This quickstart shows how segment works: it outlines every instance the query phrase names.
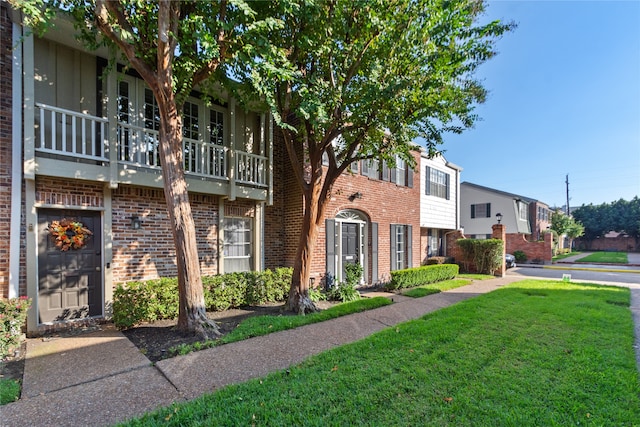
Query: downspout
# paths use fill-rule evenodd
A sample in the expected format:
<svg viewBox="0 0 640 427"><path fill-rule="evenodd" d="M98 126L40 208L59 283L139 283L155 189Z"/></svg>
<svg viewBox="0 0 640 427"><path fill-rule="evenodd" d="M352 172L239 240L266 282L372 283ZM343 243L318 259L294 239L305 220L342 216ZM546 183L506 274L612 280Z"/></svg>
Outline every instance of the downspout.
<svg viewBox="0 0 640 427"><path fill-rule="evenodd" d="M22 45L21 41L22 35L21 25L13 21L12 26L12 42L14 46L12 58L13 62L12 71L12 174L11 197L10 240L9 269L9 298L15 298L19 296L20 263L21 212L22 208Z"/></svg>

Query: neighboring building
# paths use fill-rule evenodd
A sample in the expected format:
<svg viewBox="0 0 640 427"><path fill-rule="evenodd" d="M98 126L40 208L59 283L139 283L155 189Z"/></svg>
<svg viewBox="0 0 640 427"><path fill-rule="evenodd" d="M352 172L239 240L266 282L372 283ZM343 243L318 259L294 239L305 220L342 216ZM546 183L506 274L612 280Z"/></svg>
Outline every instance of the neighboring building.
<svg viewBox="0 0 640 427"><path fill-rule="evenodd" d="M324 221L320 228L311 266L311 281L316 286L320 285L328 274L339 281L344 278L344 266L348 263L359 263L363 268L362 284L375 284L390 280L390 271L420 265L420 190L414 172L402 161L398 161L394 169L375 161L362 161L355 164L336 181L332 190ZM274 152L274 205L266 208L265 267L293 266L302 224L304 208L302 193L292 173L289 159L276 133ZM414 157L419 163L419 153L415 151Z"/></svg>
<svg viewBox="0 0 640 427"><path fill-rule="evenodd" d="M429 257L447 255L446 240L446 235L460 228L460 175L462 168L449 162L441 155L429 160L428 154L423 151L421 155L420 169L421 173L420 186L421 190L420 207L421 255L423 260Z"/></svg>
<svg viewBox="0 0 640 427"><path fill-rule="evenodd" d="M121 63L106 74L106 52L88 53L74 38L71 23L62 21L42 38L33 37L21 27L20 17L4 1L0 2L1 33L0 38L0 215L10 229L10 238L0 240L0 297L30 296L34 301L28 320L29 332L55 329L61 321L108 316L116 283L176 275L175 253L167 215L158 156L158 122L156 102L142 80ZM270 116L241 110L230 97L217 104L205 103L194 92L184 107L185 165L198 241L201 271L206 274L263 269L264 254L262 242L265 206L271 202L272 129ZM80 222L92 235L77 249L59 250L49 226L65 219ZM65 227L59 237L66 241Z"/></svg>
<svg viewBox="0 0 640 427"><path fill-rule="evenodd" d="M464 227L465 237L480 239L491 238L492 232L492 225L497 223L497 213L502 215L501 223L505 225L507 233L531 234L532 230L529 215L529 206L534 200L526 197L466 182L462 182L460 192L461 222Z"/></svg>

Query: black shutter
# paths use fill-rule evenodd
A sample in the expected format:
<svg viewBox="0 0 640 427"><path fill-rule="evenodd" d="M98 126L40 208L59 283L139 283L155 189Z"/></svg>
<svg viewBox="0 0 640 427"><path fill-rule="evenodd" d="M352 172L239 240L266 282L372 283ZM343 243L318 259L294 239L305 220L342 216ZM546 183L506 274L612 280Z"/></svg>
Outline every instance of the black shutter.
<svg viewBox="0 0 640 427"><path fill-rule="evenodd" d="M491 205L492 204L488 203L486 205L486 217L489 218L491 217Z"/></svg>
<svg viewBox="0 0 640 427"><path fill-rule="evenodd" d="M450 200L450 174L446 174L445 185L446 183L446 200Z"/></svg>
<svg viewBox="0 0 640 427"><path fill-rule="evenodd" d="M472 204L471 207L471 218L475 218L475 205Z"/></svg>
<svg viewBox="0 0 640 427"><path fill-rule="evenodd" d="M333 219L328 219L325 221L326 243L326 272L331 274L334 279L336 274L335 267L336 245L337 240L335 234L336 233L335 220Z"/></svg>
<svg viewBox="0 0 640 427"><path fill-rule="evenodd" d="M406 181L408 189L409 188L413 188L413 169L410 167L408 165L406 170L407 172L407 181Z"/></svg>
<svg viewBox="0 0 640 427"><path fill-rule="evenodd" d="M378 280L378 223L372 222L371 225L371 264L371 283L376 284Z"/></svg>
<svg viewBox="0 0 640 427"><path fill-rule="evenodd" d="M390 226L390 270L392 271L396 269L396 262L395 264L396 256L396 225L392 224Z"/></svg>
<svg viewBox="0 0 640 427"><path fill-rule="evenodd" d="M406 267L411 269L412 265L412 225L407 225L406 228L406 243L407 241L406 248Z"/></svg>
<svg viewBox="0 0 640 427"><path fill-rule="evenodd" d="M425 193L426 195L430 195L431 193L430 185L431 183L430 178L431 168L428 166L426 166L425 179L425 189L426 187Z"/></svg>

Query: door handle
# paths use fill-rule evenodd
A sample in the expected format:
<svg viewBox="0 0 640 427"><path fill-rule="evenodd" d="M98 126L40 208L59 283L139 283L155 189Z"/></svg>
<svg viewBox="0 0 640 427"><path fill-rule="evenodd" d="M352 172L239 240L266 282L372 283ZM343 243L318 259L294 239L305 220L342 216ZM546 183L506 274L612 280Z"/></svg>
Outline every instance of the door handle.
<svg viewBox="0 0 640 427"><path fill-rule="evenodd" d="M99 271L97 272L101 271L101 267L99 266L98 266L96 267L96 271Z"/></svg>

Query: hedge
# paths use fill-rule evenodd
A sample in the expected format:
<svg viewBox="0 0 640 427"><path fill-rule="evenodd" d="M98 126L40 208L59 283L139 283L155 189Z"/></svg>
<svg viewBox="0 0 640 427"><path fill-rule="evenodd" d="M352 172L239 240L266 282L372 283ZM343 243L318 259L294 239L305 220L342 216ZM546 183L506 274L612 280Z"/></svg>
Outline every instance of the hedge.
<svg viewBox="0 0 640 427"><path fill-rule="evenodd" d="M385 285L385 289L392 290L413 287L422 285L451 279L458 275L459 270L459 266L455 264L436 264L394 271L391 272L391 281Z"/></svg>
<svg viewBox="0 0 640 427"><path fill-rule="evenodd" d="M280 268L273 271L232 273L213 276L206 276L202 277L204 292L205 304L207 311L221 311L247 305L259 305L269 302L284 301L289 291L292 274L292 268ZM124 329L129 328L141 323L164 319L177 319L179 304L177 278L161 278L142 282L138 281L125 283L117 286L114 292L113 313L113 321L117 328Z"/></svg>

